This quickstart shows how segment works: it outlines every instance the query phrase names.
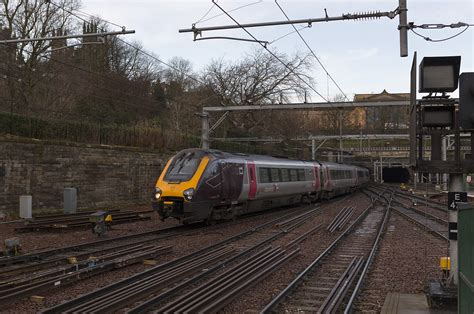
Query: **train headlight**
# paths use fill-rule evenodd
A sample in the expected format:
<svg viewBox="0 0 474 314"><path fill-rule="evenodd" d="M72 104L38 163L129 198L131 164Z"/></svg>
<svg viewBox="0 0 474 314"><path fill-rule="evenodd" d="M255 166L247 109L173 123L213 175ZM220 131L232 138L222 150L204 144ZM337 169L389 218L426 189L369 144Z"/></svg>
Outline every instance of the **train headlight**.
<svg viewBox="0 0 474 314"><path fill-rule="evenodd" d="M186 189L183 193L184 196L187 201L190 201L193 197L195 190L192 188L188 188L190 189Z"/></svg>
<svg viewBox="0 0 474 314"><path fill-rule="evenodd" d="M162 190L160 188L156 187L155 186L154 198L155 200L159 200L161 198L162 194Z"/></svg>

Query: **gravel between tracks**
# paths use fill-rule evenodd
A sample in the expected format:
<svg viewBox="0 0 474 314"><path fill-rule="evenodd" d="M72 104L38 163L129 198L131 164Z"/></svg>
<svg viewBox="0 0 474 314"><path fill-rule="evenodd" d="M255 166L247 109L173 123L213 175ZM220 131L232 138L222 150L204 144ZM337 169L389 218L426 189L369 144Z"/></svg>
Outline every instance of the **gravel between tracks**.
<svg viewBox="0 0 474 314"><path fill-rule="evenodd" d="M324 211L318 216L306 223L304 227L296 229L293 235L285 237L276 244L285 244L312 228L316 223L321 223L324 225L319 230L299 245L301 250L299 255L290 262L279 269L264 280L249 290L225 308L223 313L239 313L260 311L267 304L282 290L322 252L342 231L330 235L325 229L341 208L348 206L356 206L356 211L351 218L351 222L369 205L369 199L364 195L359 193L348 197L348 198L342 201L324 206ZM349 226L348 222L345 227Z"/></svg>
<svg viewBox="0 0 474 314"><path fill-rule="evenodd" d="M5 239L13 237L19 237L23 253L28 253L46 249L51 249L84 243L98 240L97 235L92 234L90 229L55 231L48 231L19 233L14 231L15 228L24 225L22 223L0 224L0 243L3 244ZM154 212L150 214L151 218L150 220L139 221L123 224L114 225L107 233L107 238L111 238L145 231L170 227L178 225L178 221L169 219L164 222L160 221L158 213ZM141 211L150 209L150 205L140 205L133 207L133 210Z"/></svg>
<svg viewBox="0 0 474 314"><path fill-rule="evenodd" d="M387 228L375 260L371 268L355 308L357 312L379 313L383 305L387 292L412 293L422 293L429 279L441 278L442 274L439 269L439 257L446 256L448 243L428 233L399 215L392 212Z"/></svg>
<svg viewBox="0 0 474 314"><path fill-rule="evenodd" d="M45 297L44 304L39 304L27 299L13 304L7 308L0 310L1 313L33 313L37 312L43 308L50 307L83 294L117 281L142 271L149 267L140 264L109 272L98 275L92 278L81 281L70 286L66 286L58 290L53 290L47 293L41 293L40 295ZM268 212L250 219L238 219L237 223L222 228L214 229L210 231L205 228L199 234L191 236L178 236L168 239L161 240L158 244L164 246L169 245L173 247L173 252L157 258L159 264L190 253L199 249L240 233L284 214L281 212ZM69 238L77 235L71 234L50 234L38 233L34 239L36 243L41 243L40 238L58 237L67 235L69 240L62 242L66 245L76 244L96 239L96 237L88 237L84 233L85 240L75 241ZM167 220L164 224L159 221L157 216L150 221L156 224L152 227L147 227L148 221L133 223L138 227L133 231L147 231L145 228L154 229L158 227L165 227ZM117 226L123 233L114 236L132 233L123 231L130 229L129 224ZM59 247L59 244L53 244L53 247ZM144 229L141 225L145 225Z"/></svg>

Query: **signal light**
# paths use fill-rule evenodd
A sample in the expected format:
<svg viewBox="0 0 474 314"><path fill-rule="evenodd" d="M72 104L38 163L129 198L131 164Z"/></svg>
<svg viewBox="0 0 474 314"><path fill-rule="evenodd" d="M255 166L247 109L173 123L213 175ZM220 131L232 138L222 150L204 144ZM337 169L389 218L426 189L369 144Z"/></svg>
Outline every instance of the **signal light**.
<svg viewBox="0 0 474 314"><path fill-rule="evenodd" d="M459 83L459 122L460 126L464 129L474 129L474 72L468 72L460 74Z"/></svg>
<svg viewBox="0 0 474 314"><path fill-rule="evenodd" d="M452 92L457 89L461 58L460 56L447 56L443 57L424 57L420 65L419 88L419 93L446 92Z"/></svg>

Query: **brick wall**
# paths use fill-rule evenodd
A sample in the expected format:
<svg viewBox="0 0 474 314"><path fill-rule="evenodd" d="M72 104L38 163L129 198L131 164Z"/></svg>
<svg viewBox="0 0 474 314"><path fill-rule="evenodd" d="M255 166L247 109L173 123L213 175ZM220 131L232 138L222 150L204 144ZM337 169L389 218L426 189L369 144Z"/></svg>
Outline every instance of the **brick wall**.
<svg viewBox="0 0 474 314"><path fill-rule="evenodd" d="M92 208L129 203L143 203L149 201L154 184L166 159L171 154L161 154L150 150L121 147L57 143L45 141L10 139L0 139L0 210L18 212L20 195L33 195L33 208L63 208L63 189L67 187L76 187L78 192L78 208Z"/></svg>

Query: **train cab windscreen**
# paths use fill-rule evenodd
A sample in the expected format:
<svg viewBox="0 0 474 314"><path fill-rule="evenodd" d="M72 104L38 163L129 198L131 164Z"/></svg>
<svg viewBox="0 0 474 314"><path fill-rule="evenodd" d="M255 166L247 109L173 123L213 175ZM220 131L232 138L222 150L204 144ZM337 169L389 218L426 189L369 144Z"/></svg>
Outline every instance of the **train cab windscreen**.
<svg viewBox="0 0 474 314"><path fill-rule="evenodd" d="M202 158L202 154L196 154L196 152L183 152L175 157L170 165L164 178L165 181L170 182L178 182L188 181L191 179L198 168Z"/></svg>

